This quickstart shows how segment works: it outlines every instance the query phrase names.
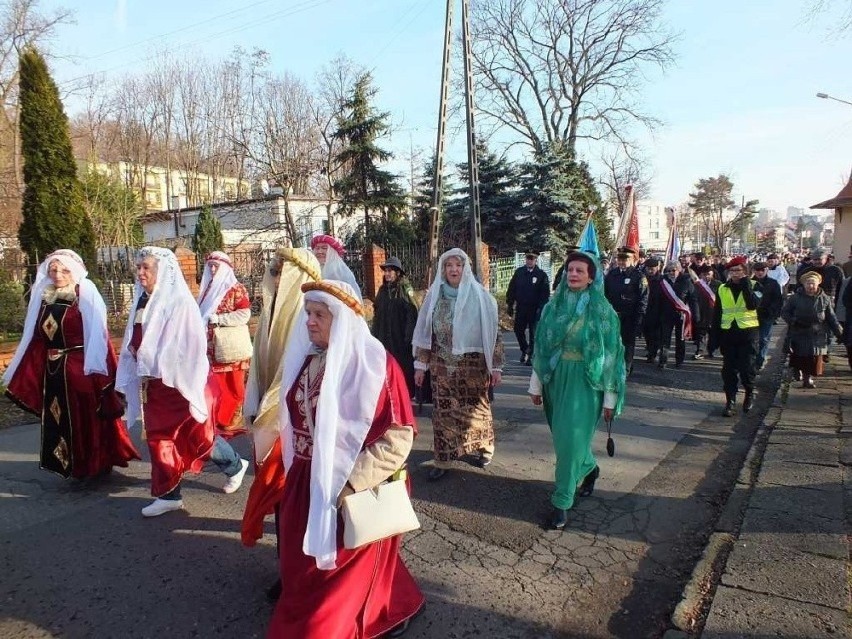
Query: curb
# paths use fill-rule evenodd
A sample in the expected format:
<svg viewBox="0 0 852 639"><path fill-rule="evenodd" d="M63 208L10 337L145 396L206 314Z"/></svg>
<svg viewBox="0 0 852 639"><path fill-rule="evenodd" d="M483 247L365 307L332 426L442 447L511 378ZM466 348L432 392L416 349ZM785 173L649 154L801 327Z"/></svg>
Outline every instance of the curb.
<svg viewBox="0 0 852 639"><path fill-rule="evenodd" d="M770 435L780 420L789 389L790 379L782 372L783 376L771 404L757 429L734 485L716 522L700 559L694 568L671 617L672 629L664 634L663 639L686 639L694 635L696 623L713 599L717 584L715 576L723 570L739 532L749 500L754 489Z"/></svg>

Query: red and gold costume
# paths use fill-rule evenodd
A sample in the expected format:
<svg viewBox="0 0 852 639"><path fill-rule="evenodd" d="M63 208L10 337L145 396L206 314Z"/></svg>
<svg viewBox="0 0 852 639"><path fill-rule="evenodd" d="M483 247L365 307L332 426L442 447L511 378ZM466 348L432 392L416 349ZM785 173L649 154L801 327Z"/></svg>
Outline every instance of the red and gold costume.
<svg viewBox="0 0 852 639"><path fill-rule="evenodd" d="M311 470L314 444L304 407L309 403L314 421L323 375L323 367L309 375L312 360L319 355L310 355L286 397L286 406L292 422L295 455L288 472L280 507L280 568L283 588L267 636L271 639L314 639L343 638L364 639L381 636L417 613L423 604L425 598L399 556L401 536L386 539L352 550L343 548L343 521L337 517L336 567L330 570L318 569L316 558L305 554L303 548L309 516L312 483ZM388 436L391 430L416 430L406 382L399 366L391 357L387 357L385 384L380 393L373 421L362 447L362 452Z"/></svg>
<svg viewBox="0 0 852 639"><path fill-rule="evenodd" d="M112 345L107 341L107 374L84 374L84 326L77 298L69 299L58 298L49 303L43 300L31 339L7 389L7 395L24 408L41 417L40 467L66 477L84 478L107 472L114 466L127 467L129 460L140 458L121 421L122 405L114 389L116 358Z"/></svg>

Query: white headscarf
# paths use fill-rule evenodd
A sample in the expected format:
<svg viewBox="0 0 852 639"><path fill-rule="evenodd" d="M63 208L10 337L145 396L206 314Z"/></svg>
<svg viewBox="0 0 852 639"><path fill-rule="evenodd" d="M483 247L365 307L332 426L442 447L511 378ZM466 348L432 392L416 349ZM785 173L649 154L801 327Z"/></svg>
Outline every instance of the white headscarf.
<svg viewBox="0 0 852 639"><path fill-rule="evenodd" d="M225 294L238 283L230 258L224 252L214 251L207 257L200 287L198 302L202 318L206 324L211 315L215 314ZM212 274L211 263L215 262L218 267L215 275Z"/></svg>
<svg viewBox="0 0 852 639"><path fill-rule="evenodd" d="M341 257L333 247L329 247L326 254L326 260L324 265L322 265L322 280L333 280L345 282L352 288L355 295L360 301L363 301L363 297L354 275Z"/></svg>
<svg viewBox="0 0 852 639"><path fill-rule="evenodd" d="M307 528L303 543L303 553L316 558L316 566L323 571L336 568L337 511L336 501L350 475L374 419L379 396L386 381L386 352L383 345L372 336L364 319L334 295L320 291L307 291L304 302L315 301L327 304L333 317L324 371L316 407L314 425L310 499ZM293 329L285 351L280 400L280 419L282 448L285 471L289 471L294 458L294 437L285 397L295 382L307 355L316 351L308 337L306 312L302 309L299 321ZM354 296L356 292L347 283L338 281L322 281Z"/></svg>
<svg viewBox="0 0 852 639"><path fill-rule="evenodd" d="M431 349L433 316L434 309L441 295L441 285L446 282L444 271L445 262L450 257L457 257L462 260L463 268L453 315L452 332L452 355L460 355L473 352L483 353L489 373L492 372L494 350L497 338L498 324L497 304L494 298L474 277L467 254L459 248L453 248L440 255L436 275L420 309L413 337L413 345L416 355L416 348Z"/></svg>
<svg viewBox="0 0 852 639"><path fill-rule="evenodd" d="M22 337L14 356L3 376L2 381L4 385L8 385L21 362L35 332L45 288L54 284L48 274L50 263L57 260L70 270L73 281L79 286L78 306L82 317L84 346L84 374L98 373L104 375L108 374L106 359L108 350L108 333L105 302L93 282L87 278L87 271L81 257L71 249L60 249L50 254L39 266L31 292Z"/></svg>
<svg viewBox="0 0 852 639"><path fill-rule="evenodd" d="M149 246L140 250L137 260L153 256L158 262L156 283L145 308L142 322L143 338L135 357L129 351L137 309L138 302L144 290L138 280L135 286L135 293L119 359L116 389L125 395L128 404L126 413L127 425L132 426L141 411L139 392L141 377L159 378L165 385L176 389L188 401L191 415L198 422L204 422L208 417L205 389L209 368L207 349L206 330L197 305L184 278L174 253L164 248Z"/></svg>

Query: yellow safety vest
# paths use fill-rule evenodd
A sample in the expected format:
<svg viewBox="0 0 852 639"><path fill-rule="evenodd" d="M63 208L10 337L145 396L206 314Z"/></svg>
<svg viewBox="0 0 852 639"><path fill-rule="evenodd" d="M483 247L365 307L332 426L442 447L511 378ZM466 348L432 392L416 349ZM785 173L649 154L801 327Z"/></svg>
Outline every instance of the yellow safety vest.
<svg viewBox="0 0 852 639"><path fill-rule="evenodd" d="M718 291L718 298L722 306L721 328L724 330L730 329L734 320L736 321L738 328L742 329L755 328L759 326L757 311L747 309L745 301L745 296L741 294L735 301L732 291L727 285L722 285Z"/></svg>

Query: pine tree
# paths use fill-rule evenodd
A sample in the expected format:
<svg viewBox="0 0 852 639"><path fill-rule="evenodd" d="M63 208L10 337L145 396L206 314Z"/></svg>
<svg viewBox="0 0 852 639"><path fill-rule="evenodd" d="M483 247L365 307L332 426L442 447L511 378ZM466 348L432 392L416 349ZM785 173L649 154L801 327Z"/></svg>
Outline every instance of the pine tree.
<svg viewBox="0 0 852 639"><path fill-rule="evenodd" d="M82 186L77 177L77 170L69 134L69 125L56 85L51 77L44 59L35 49L29 48L21 54L19 62L20 84L20 126L25 186L22 210L23 221L17 234L22 247L32 262L37 262L51 252L60 248L70 248L80 254L90 269L94 270L96 263L95 245L93 229L85 210Z"/></svg>
<svg viewBox="0 0 852 639"><path fill-rule="evenodd" d="M335 190L340 199L339 210L343 215L351 215L362 209L364 213L363 233L368 242L382 242L411 233L410 225L405 217L405 196L395 177L391 173L378 168L378 164L390 160L393 155L377 146L377 140L388 131L388 113L378 113L370 103L377 90L371 86L372 78L368 72L357 80L351 98L342 105L344 114L339 121L335 137L343 142L343 148L335 158L343 167L343 175L335 184ZM381 225L376 224L375 216L381 217Z"/></svg>
<svg viewBox="0 0 852 639"><path fill-rule="evenodd" d="M576 244L589 211L602 212L601 199L592 179L587 165L583 162L578 162L567 148L559 143L546 148L523 167L520 197L524 205L518 223L520 233L525 239L527 250L553 251L560 257L565 255L567 246ZM600 236L603 231L598 227Z"/></svg>
<svg viewBox="0 0 852 639"><path fill-rule="evenodd" d="M486 143L477 140L477 152L482 239L496 253L513 252L518 249L525 250L521 245L524 239L518 232L518 217L519 203L517 190L518 168L489 150ZM448 234L456 233L465 240L470 237L470 215L469 174L467 162L456 165L462 186L454 191L455 196L447 207L445 215L445 224Z"/></svg>
<svg viewBox="0 0 852 639"><path fill-rule="evenodd" d="M216 216L212 213L212 209L209 205L203 207L198 218L192 240L192 249L195 253L200 266L208 254L214 251L221 251L224 247L224 241L220 222Z"/></svg>

